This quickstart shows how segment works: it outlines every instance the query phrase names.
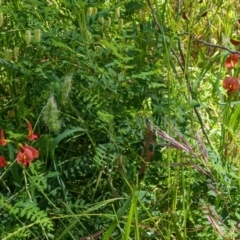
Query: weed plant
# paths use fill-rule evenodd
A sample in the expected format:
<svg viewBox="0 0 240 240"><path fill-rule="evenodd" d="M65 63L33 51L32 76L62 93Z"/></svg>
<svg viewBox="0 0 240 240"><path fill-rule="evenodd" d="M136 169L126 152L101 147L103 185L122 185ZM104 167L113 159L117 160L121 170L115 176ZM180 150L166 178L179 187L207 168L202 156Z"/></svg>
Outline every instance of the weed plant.
<svg viewBox="0 0 240 240"><path fill-rule="evenodd" d="M43 239L103 239L136 239L193 240L240 239L240 216L239 123L240 115L239 88L240 4L236 1L197 0L177 1L138 0L134 1L71 1L67 0L41 1L12 1L1 1L0 10L0 56L0 119L1 124L0 155L0 238L4 240Z"/></svg>

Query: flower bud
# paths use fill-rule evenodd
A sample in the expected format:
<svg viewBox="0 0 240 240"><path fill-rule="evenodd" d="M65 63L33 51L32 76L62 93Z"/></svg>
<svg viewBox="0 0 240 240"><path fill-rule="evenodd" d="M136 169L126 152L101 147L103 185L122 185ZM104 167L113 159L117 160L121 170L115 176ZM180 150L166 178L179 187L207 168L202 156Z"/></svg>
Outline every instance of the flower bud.
<svg viewBox="0 0 240 240"><path fill-rule="evenodd" d="M26 30L25 35L25 41L27 45L29 45L31 41L31 34L30 30Z"/></svg>
<svg viewBox="0 0 240 240"><path fill-rule="evenodd" d="M0 13L0 27L2 27L3 23L3 13Z"/></svg>
<svg viewBox="0 0 240 240"><path fill-rule="evenodd" d="M87 11L87 16L91 16L93 13L93 8L91 7L89 7Z"/></svg>
<svg viewBox="0 0 240 240"><path fill-rule="evenodd" d="M69 94L71 90L72 82L72 75L70 74L64 77L64 81L62 85L62 104L64 105L66 104L69 97Z"/></svg>
<svg viewBox="0 0 240 240"><path fill-rule="evenodd" d="M12 59L13 51L9 49L4 49L4 59L7 61L11 61Z"/></svg>
<svg viewBox="0 0 240 240"><path fill-rule="evenodd" d="M145 12L141 10L140 10L138 14L139 17L141 21L145 21Z"/></svg>
<svg viewBox="0 0 240 240"><path fill-rule="evenodd" d="M91 32L87 30L85 34L86 42L87 44L91 44L92 42L92 36Z"/></svg>
<svg viewBox="0 0 240 240"><path fill-rule="evenodd" d="M119 19L120 15L120 8L116 8L115 11L115 20L117 21Z"/></svg>
<svg viewBox="0 0 240 240"><path fill-rule="evenodd" d="M97 14L98 10L96 7L93 7L92 10L92 15L93 15Z"/></svg>
<svg viewBox="0 0 240 240"><path fill-rule="evenodd" d="M39 43L41 39L41 30L39 29L34 29L34 38L37 44L38 43Z"/></svg>
<svg viewBox="0 0 240 240"><path fill-rule="evenodd" d="M19 55L19 47L17 46L15 46L13 51L15 59L17 60Z"/></svg>
<svg viewBox="0 0 240 240"><path fill-rule="evenodd" d="M103 26L104 22L104 18L103 17L99 17L98 20L98 22L102 24Z"/></svg>
<svg viewBox="0 0 240 240"><path fill-rule="evenodd" d="M121 17L118 21L118 27L119 31L122 31L123 23L123 19Z"/></svg>
<svg viewBox="0 0 240 240"><path fill-rule="evenodd" d="M7 50L8 54L8 58L10 62L11 61L13 56L13 51L10 49Z"/></svg>
<svg viewBox="0 0 240 240"><path fill-rule="evenodd" d="M105 22L105 25L108 30L111 26L111 18L109 16L108 18Z"/></svg>

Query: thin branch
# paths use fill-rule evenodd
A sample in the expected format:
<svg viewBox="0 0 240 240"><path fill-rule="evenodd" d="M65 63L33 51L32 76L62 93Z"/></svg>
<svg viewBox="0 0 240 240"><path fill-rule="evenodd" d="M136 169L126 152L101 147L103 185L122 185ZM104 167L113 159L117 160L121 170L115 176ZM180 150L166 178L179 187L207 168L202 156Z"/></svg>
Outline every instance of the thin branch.
<svg viewBox="0 0 240 240"><path fill-rule="evenodd" d="M182 71L184 72L184 67L177 55L177 54L174 49L171 49L171 50L177 61Z"/></svg>
<svg viewBox="0 0 240 240"><path fill-rule="evenodd" d="M210 47L217 48L228 51L229 52L233 54L236 53L240 55L240 51L233 50L227 47L220 45L210 43L200 39L197 37L193 35L192 35L194 38L194 40L198 41L198 42ZM188 32L184 32L183 35L186 34L186 35L190 34Z"/></svg>
<svg viewBox="0 0 240 240"><path fill-rule="evenodd" d="M202 131L209 145L211 146L210 140L206 131L205 130L203 121L199 112L197 108L197 107L194 106L193 108L196 115L200 124ZM187 86L189 91L192 98L193 99L195 99L193 91L191 85L189 83L189 77L185 70L185 66L184 64L183 71L183 72L185 76L186 82L187 80ZM183 62L185 63L185 58L183 52L182 53L181 43L182 42L178 41L178 46L181 57Z"/></svg>
<svg viewBox="0 0 240 240"><path fill-rule="evenodd" d="M152 5L150 0L148 0L148 4L151 10L155 24L156 24L158 29L161 34L163 33L160 25L157 20L155 13L155 12Z"/></svg>
<svg viewBox="0 0 240 240"><path fill-rule="evenodd" d="M99 231L91 235L82 237L80 240L86 240L90 239L95 240L99 238L102 234L104 231L102 230Z"/></svg>
<svg viewBox="0 0 240 240"><path fill-rule="evenodd" d="M212 146L210 142L210 140L206 131L205 130L203 121L199 112L197 108L195 107L194 106L194 111L197 116L198 119L203 133L205 136L209 145Z"/></svg>
<svg viewBox="0 0 240 240"><path fill-rule="evenodd" d="M199 42L204 44L204 45L212 47L221 49L226 50L231 53L233 54L236 53L240 55L240 52L235 50L231 50L231 49L221 45L218 45L212 44L197 38L194 38Z"/></svg>
<svg viewBox="0 0 240 240"><path fill-rule="evenodd" d="M171 52L173 53L177 60L185 76L185 78L187 82L188 89L193 100L194 98L194 96L193 91L191 87L188 83L189 83L189 78L187 74L186 73L185 68L185 64L183 65L178 58L176 52L171 47ZM208 137L208 135L205 130L204 126L203 121L199 112L197 108L198 107L194 107L194 111L197 117L201 127L202 131L206 138L206 139L210 146L211 146L210 140ZM154 9L153 8L152 4L150 0L148 0L148 4L151 10L152 15L155 23L158 29L159 33L163 34L163 37L165 41L165 37L164 35L161 27L157 20ZM183 63L185 63L185 60L184 55L182 51L180 41L178 41L178 47ZM229 50L231 51L230 48ZM180 5L180 2L179 3Z"/></svg>
<svg viewBox="0 0 240 240"><path fill-rule="evenodd" d="M180 53L180 54L183 64L180 65L181 68L183 72L185 72L184 67L185 69L185 58L181 47L181 43L179 39L178 42L178 49Z"/></svg>

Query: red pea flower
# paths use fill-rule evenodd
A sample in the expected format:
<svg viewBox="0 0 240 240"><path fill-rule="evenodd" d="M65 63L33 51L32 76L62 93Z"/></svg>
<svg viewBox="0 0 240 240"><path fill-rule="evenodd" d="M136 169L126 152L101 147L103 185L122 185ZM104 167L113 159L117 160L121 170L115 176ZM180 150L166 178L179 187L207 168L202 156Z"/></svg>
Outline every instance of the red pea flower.
<svg viewBox="0 0 240 240"><path fill-rule="evenodd" d="M6 164L5 160L3 156L0 156L0 168L3 168L7 166L7 162Z"/></svg>
<svg viewBox="0 0 240 240"><path fill-rule="evenodd" d="M30 122L27 122L28 132L29 132L28 135L28 139L32 141L38 139L40 136L40 134L34 134L33 131L32 127Z"/></svg>
<svg viewBox="0 0 240 240"><path fill-rule="evenodd" d="M226 77L223 82L223 88L227 90L227 94L229 95L233 92L234 92L238 91L240 87L239 80L237 78L233 77Z"/></svg>
<svg viewBox="0 0 240 240"><path fill-rule="evenodd" d="M240 44L240 40L230 38L230 42L234 45L239 45Z"/></svg>
<svg viewBox="0 0 240 240"><path fill-rule="evenodd" d="M27 167L29 167L29 165L34 159L39 157L39 153L38 150L26 144L24 145L26 146L21 146L20 145L19 150L17 154L17 162L20 163L21 163Z"/></svg>
<svg viewBox="0 0 240 240"><path fill-rule="evenodd" d="M1 131L0 144L1 146L5 146L7 143L7 141L5 139L5 134L3 128Z"/></svg>
<svg viewBox="0 0 240 240"><path fill-rule="evenodd" d="M239 58L238 54L232 54L226 59L225 64L226 68L230 69L237 66L239 60L237 59Z"/></svg>

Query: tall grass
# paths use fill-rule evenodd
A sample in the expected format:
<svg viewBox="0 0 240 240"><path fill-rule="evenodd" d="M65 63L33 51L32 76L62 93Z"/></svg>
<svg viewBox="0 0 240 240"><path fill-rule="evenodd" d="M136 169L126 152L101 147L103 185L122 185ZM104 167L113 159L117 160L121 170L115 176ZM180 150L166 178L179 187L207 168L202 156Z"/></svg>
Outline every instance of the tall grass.
<svg viewBox="0 0 240 240"><path fill-rule="evenodd" d="M18 56L4 56L0 63L2 69L0 86L1 102L1 127L6 131L7 146L0 146L0 154L5 157L8 164L5 168L0 168L0 221L0 239L157 239L239 239L239 151L239 92L228 95L221 85L227 75L238 77L239 67L229 70L225 67L226 58L231 54L238 51L239 46L231 44L230 39L236 39L239 31L238 14L239 4L235 2L211 1L146 1L123 1L82 3L67 1L25 3L16 0L2 3L1 8L4 18L2 29L3 42L2 51L19 46ZM28 168L17 163L16 158L19 144L25 142L39 149L40 157L32 162ZM27 140L26 120L36 124L36 132L41 132L41 137L34 143ZM26 31L39 32L41 28L41 39L28 41L24 38Z"/></svg>

